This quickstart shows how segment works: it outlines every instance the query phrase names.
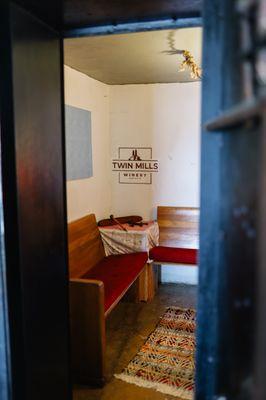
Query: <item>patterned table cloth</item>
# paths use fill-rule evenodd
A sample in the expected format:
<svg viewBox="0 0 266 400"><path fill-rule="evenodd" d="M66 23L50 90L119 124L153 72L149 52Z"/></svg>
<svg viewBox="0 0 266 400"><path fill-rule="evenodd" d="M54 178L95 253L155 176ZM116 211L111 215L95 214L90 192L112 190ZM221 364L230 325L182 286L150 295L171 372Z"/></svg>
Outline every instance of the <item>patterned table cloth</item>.
<svg viewBox="0 0 266 400"><path fill-rule="evenodd" d="M132 227L127 224L122 224L127 230L127 232L117 225L106 227L101 227L99 228L104 247L105 252L106 256L118 254L132 253L137 252L149 252L150 249L155 246L158 246L159 242L159 229L157 221L149 221L147 225L140 226L136 226Z"/></svg>

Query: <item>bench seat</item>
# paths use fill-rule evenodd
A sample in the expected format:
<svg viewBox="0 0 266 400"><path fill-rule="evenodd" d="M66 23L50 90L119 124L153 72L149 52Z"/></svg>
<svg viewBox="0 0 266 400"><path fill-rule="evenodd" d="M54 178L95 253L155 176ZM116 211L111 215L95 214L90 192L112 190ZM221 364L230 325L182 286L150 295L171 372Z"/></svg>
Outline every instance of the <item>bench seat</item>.
<svg viewBox="0 0 266 400"><path fill-rule="evenodd" d="M68 232L69 267L70 279L70 318L71 340L71 369L73 382L81 384L102 386L105 382L106 330L106 319L111 312L126 293L128 299L135 301L141 301L146 293L145 289L148 282L147 275L148 268L147 261L148 253L139 253L116 255L106 257L98 226L94 213L77 220L68 224Z"/></svg>
<svg viewBox="0 0 266 400"><path fill-rule="evenodd" d="M121 298L122 296L139 275L143 269L148 259L147 253L143 252L138 253L118 255L112 255L104 258L82 276L83 279L95 279L103 282L104 286L104 305L105 313L115 305L117 301L116 300Z"/></svg>
<svg viewBox="0 0 266 400"><path fill-rule="evenodd" d="M198 243L199 231L198 227L199 223L199 209L191 207L176 207L158 206L157 214L159 229L159 245L150 250L149 254L149 258L157 264L177 264L197 265L198 253Z"/></svg>
<svg viewBox="0 0 266 400"><path fill-rule="evenodd" d="M152 248L149 253L149 258L155 262L162 262L169 263L184 264L197 265L197 258L198 250L196 249L183 248L179 248L163 246L158 246L153 248Z"/></svg>

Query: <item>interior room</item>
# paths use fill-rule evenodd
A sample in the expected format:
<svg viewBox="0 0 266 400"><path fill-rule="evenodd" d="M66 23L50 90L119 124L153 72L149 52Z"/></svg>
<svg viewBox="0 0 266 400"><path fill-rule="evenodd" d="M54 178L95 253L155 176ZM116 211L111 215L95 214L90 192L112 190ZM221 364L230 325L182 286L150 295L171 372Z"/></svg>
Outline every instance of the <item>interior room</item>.
<svg viewBox="0 0 266 400"><path fill-rule="evenodd" d="M37 0L1 0L0 8L0 400L266 400L266 266L266 0Z"/></svg>
<svg viewBox="0 0 266 400"><path fill-rule="evenodd" d="M194 343L188 342L190 363L174 354L168 359L162 359L168 345L162 345L154 362L155 353L143 356L143 349L155 334L161 335L160 323L177 324L177 331L165 332L165 338L179 340L180 330L186 340L194 340L198 275L197 258L199 242L200 132L202 27L64 39L64 52L67 202L69 242L70 297L74 399L96 398L131 399L136 397L148 399L192 399L194 384ZM102 310L100 289L95 296L95 282L103 283L104 317L100 317ZM149 361L146 372L139 375L148 356ZM90 250L85 254L84 245ZM117 282L117 274L123 282ZM87 288L90 283L94 288Z"/></svg>

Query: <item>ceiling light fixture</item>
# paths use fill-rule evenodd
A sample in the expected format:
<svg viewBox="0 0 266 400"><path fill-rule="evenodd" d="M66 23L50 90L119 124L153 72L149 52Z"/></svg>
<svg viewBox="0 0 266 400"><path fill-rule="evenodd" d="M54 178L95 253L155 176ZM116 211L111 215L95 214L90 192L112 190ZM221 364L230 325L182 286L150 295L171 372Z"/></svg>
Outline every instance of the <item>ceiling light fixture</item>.
<svg viewBox="0 0 266 400"><path fill-rule="evenodd" d="M178 71L180 72L184 71L187 67L190 71L190 75L192 79L201 79L202 75L202 71L195 61L194 58L190 52L191 51L176 49L175 47L175 43L174 39L175 31L170 31L167 38L170 49L171 50L163 51L163 52L169 55L181 55L185 58L184 59L181 63L180 67Z"/></svg>
<svg viewBox="0 0 266 400"><path fill-rule="evenodd" d="M192 55L188 50L183 50L182 54L184 58L184 61L182 61L179 71L185 71L185 67L189 68L190 70L190 74L191 78L196 79L201 79L202 72L201 69L196 63L193 56Z"/></svg>

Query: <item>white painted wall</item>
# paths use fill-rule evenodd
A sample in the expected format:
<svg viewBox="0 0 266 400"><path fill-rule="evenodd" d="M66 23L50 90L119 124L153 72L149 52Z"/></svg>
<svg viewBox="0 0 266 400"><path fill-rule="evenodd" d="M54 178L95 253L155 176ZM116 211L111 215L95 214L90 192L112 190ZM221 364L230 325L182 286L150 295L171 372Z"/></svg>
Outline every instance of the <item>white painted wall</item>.
<svg viewBox="0 0 266 400"><path fill-rule="evenodd" d="M176 265L178 266L170 265L163 265L161 271L161 279L162 283L181 283L195 285L198 283L198 268L193 266L193 267L185 265Z"/></svg>
<svg viewBox="0 0 266 400"><path fill-rule="evenodd" d="M65 103L69 105L91 111L92 121L92 143L93 165L93 177L87 179L67 181L67 198L68 222L77 219L89 213L95 213L98 220L110 215L111 199L110 162L110 140L109 117L109 86L93 79L84 74L65 66Z"/></svg>
<svg viewBox="0 0 266 400"><path fill-rule="evenodd" d="M110 122L111 152L112 158L116 158L118 146L152 147L154 158L160 160L159 174L153 174L153 185L122 185L118 183L118 177L116 173L112 173L112 201L111 208L114 215L135 213L141 215L145 218L155 218L157 205L178 206L199 206L199 194L200 118L200 82L182 84L119 85L110 87Z"/></svg>

